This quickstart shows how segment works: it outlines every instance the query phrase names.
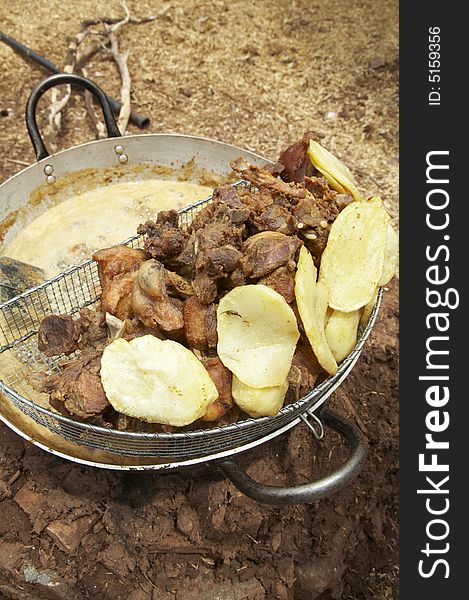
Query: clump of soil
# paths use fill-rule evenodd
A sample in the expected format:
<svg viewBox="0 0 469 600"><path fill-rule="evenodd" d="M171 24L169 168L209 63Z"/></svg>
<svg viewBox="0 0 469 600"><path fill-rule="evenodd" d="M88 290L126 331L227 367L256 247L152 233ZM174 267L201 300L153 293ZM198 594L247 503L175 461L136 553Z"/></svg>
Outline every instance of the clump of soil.
<svg viewBox="0 0 469 600"><path fill-rule="evenodd" d="M380 600L397 598L398 392L398 281L394 281L385 295L379 319L356 367L330 400L333 409L358 421L370 444L369 454L360 476L344 490L315 504L281 508L258 504L244 496L213 466L166 474L125 474L82 467L49 455L22 440L1 424L0 430L0 599L55 600L120 600L211 599ZM325 145L339 155L355 173L361 191L381 194L388 210L397 222L397 3L329 1L230 2L199 0L171 0L156 20L140 25L129 25L121 32L121 48L130 50L129 66L133 81L133 109L151 117L151 132L174 132L202 135L253 149L271 159L310 128L323 132ZM59 65L64 63L68 35L75 35L83 18L122 15L119 2L81 1L70 13L69 4L54 0L22 1L0 7L1 28ZM302 483L329 471L348 454L337 436L328 431L323 443L315 443L304 425L238 458L252 476L269 484ZM45 73L0 43L0 134L2 141L0 177L5 179L35 160L22 118L27 95ZM64 148L93 139L94 133L80 97L75 95L66 112L59 147ZM111 62L90 64L90 76L115 98L119 95L118 79ZM136 18L159 12L152 1L127 2ZM48 95L39 105L44 114ZM131 125L130 133L141 133Z"/></svg>

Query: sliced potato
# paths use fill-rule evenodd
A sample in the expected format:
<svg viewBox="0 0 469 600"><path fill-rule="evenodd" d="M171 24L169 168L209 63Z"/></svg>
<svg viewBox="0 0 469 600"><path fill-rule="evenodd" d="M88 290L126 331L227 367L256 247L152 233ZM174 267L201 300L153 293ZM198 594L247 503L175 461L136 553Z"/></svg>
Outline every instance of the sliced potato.
<svg viewBox="0 0 469 600"><path fill-rule="evenodd" d="M235 376L233 376L232 387L232 393L234 401L241 409L252 417L271 416L276 415L283 405L284 399L289 386L287 378L282 385L270 387L258 388L254 388L246 385Z"/></svg>
<svg viewBox="0 0 469 600"><path fill-rule="evenodd" d="M358 327L360 318L360 311L358 310L352 312L346 313L340 311L334 310L329 319L325 329L325 337L335 359L338 362L342 361L353 349L356 343Z"/></svg>
<svg viewBox="0 0 469 600"><path fill-rule="evenodd" d="M322 256L319 277L319 281L323 283L330 289L329 306L343 312L352 312L365 306L372 298L382 274L389 217L379 201L371 202L354 202L345 207L332 224L327 244Z"/></svg>
<svg viewBox="0 0 469 600"><path fill-rule="evenodd" d="M104 349L101 364L101 379L107 398L117 412L149 422L178 426L188 425L204 415L208 407L218 396L217 390L207 371L193 353L179 343L169 340L161 340L151 335L147 335L133 339L129 342L121 338L115 340Z"/></svg>
<svg viewBox="0 0 469 600"><path fill-rule="evenodd" d="M337 364L326 340L324 330L328 305L329 290L323 283L317 282L317 270L309 251L303 246L300 251L295 280L295 295L299 313L307 336L316 357L320 365L330 376L337 372Z"/></svg>
<svg viewBox="0 0 469 600"><path fill-rule="evenodd" d="M295 314L281 295L269 287L260 284L236 287L221 299L217 310L218 354L224 365L246 385L256 388L262 388L282 385L287 377L299 335Z"/></svg>
<svg viewBox="0 0 469 600"><path fill-rule="evenodd" d="M377 286L383 286L390 282L396 273L398 261L399 245L398 238L396 233L392 226L388 223L384 257L383 268L381 276Z"/></svg>
<svg viewBox="0 0 469 600"><path fill-rule="evenodd" d="M379 288L377 287L370 302L365 305L361 313L360 320L360 325L365 326L368 322L372 312L376 304L379 290Z"/></svg>
<svg viewBox="0 0 469 600"><path fill-rule="evenodd" d="M333 154L315 141L311 140L309 144L308 152L310 159L313 164L329 182L332 188L341 193L350 193L355 200L362 200L356 186L354 178L349 168L343 163Z"/></svg>
<svg viewBox="0 0 469 600"><path fill-rule="evenodd" d="M325 318L324 327L326 327L329 319L333 311L333 310L331 307L327 306Z"/></svg>

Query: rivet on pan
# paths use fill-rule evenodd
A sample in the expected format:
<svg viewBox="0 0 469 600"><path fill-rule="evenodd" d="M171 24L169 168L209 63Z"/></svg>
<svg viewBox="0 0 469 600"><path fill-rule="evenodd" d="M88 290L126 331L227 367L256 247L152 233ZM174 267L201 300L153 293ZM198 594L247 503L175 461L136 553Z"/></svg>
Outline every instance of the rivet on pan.
<svg viewBox="0 0 469 600"><path fill-rule="evenodd" d="M47 175L46 181L48 184L52 184L56 181L56 177L54 175L48 174L50 175Z"/></svg>
<svg viewBox="0 0 469 600"><path fill-rule="evenodd" d="M124 164L128 162L128 158L126 154L120 154L118 158L119 162L122 164Z"/></svg>
<svg viewBox="0 0 469 600"><path fill-rule="evenodd" d="M52 165L48 164L44 166L44 173L47 175L52 175L53 171L54 173L54 168Z"/></svg>
<svg viewBox="0 0 469 600"><path fill-rule="evenodd" d="M122 155L124 151L124 149L122 145L116 145L114 148L115 153L119 155Z"/></svg>

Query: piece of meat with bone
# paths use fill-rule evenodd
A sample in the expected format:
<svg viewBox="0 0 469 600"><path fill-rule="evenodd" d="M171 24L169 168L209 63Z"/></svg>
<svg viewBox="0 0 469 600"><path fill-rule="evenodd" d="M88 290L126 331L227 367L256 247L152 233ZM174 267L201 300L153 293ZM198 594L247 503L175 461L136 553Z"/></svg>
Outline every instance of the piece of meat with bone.
<svg viewBox="0 0 469 600"><path fill-rule="evenodd" d="M211 277L218 278L223 277L233 272L240 266L240 262L243 255L240 251L230 244L225 245L225 246L208 249L205 253L205 260L204 271Z"/></svg>
<svg viewBox="0 0 469 600"><path fill-rule="evenodd" d="M294 288L295 282L296 265L295 261L291 260L286 265L279 267L266 276L258 280L258 284L266 285L283 296L288 304L292 303L295 299L295 292Z"/></svg>
<svg viewBox="0 0 469 600"><path fill-rule="evenodd" d="M144 244L146 250L152 257L164 262L168 259L175 257L183 251L190 235L183 229L179 227L179 216L177 211L173 209L166 211L159 211L156 222L152 221L148 221L144 224L138 226L137 233L146 236Z"/></svg>
<svg viewBox="0 0 469 600"><path fill-rule="evenodd" d="M319 174L318 176L306 176L304 180L304 184L307 189L312 193L314 197L319 199L332 201L339 195L338 192L331 188L326 178ZM352 196L349 197L353 200Z"/></svg>
<svg viewBox="0 0 469 600"><path fill-rule="evenodd" d="M100 250L94 253L92 258L98 265L98 271L101 287L104 290L109 283L111 283L116 276L125 273L131 272L143 262L149 258L148 254L144 251L140 249L136 249L123 245Z"/></svg>
<svg viewBox="0 0 469 600"><path fill-rule="evenodd" d="M53 375L42 384L42 391L49 391L51 404L61 403L70 415L85 419L99 414L110 406L101 383L100 374L101 359L103 347L99 349L89 349L77 358L69 362L64 368L62 373Z"/></svg>
<svg viewBox="0 0 469 600"><path fill-rule="evenodd" d="M104 344L108 337L109 332L104 313L97 309L95 310L86 307L80 310L80 317L79 321L81 330L80 348L85 349L91 346L95 348Z"/></svg>
<svg viewBox="0 0 469 600"><path fill-rule="evenodd" d="M302 140L293 144L283 151L279 157L279 161L284 167L281 176L284 181L291 182L303 183L306 176L316 175L318 172L312 163L308 155L309 140L320 141L320 137L316 132L308 131L303 136Z"/></svg>
<svg viewBox="0 0 469 600"><path fill-rule="evenodd" d="M295 259L296 254L303 243L295 236L287 236L277 232L268 231L257 234L247 239L242 246L243 254L242 265L245 276L251 278L259 278L264 277L276 269Z"/></svg>
<svg viewBox="0 0 469 600"><path fill-rule="evenodd" d="M183 299L187 298L193 295L194 291L191 283L181 276L173 271L165 270L165 283L168 294L173 297Z"/></svg>
<svg viewBox="0 0 469 600"><path fill-rule="evenodd" d="M101 308L104 313L108 312L113 315L122 320L133 318L133 310L131 298L131 294L134 281L138 271L134 271L130 273L120 273L103 289L101 299Z"/></svg>
<svg viewBox="0 0 469 600"><path fill-rule="evenodd" d="M198 273L192 282L194 291L197 298L202 304L208 305L214 302L217 296L218 292L217 280L209 276L209 275L202 271L203 272Z"/></svg>
<svg viewBox="0 0 469 600"><path fill-rule="evenodd" d="M107 312L123 320L132 318L133 314L131 298L131 292L136 273L142 263L149 258L147 253L142 250L130 248L123 245L97 251L93 254L93 258L98 264L98 273L102 289L101 306L103 313Z"/></svg>
<svg viewBox="0 0 469 600"><path fill-rule="evenodd" d="M133 313L138 320L148 327L159 327L163 330L169 332L181 330L184 324L183 316L177 300L169 297L166 287L165 278L166 271L162 263L154 259L150 259L141 265L133 283L131 298Z"/></svg>
<svg viewBox="0 0 469 600"><path fill-rule="evenodd" d="M209 374L217 389L219 396L208 408L205 414L202 418L203 421L217 421L228 411L233 407L233 400L231 391L232 383L232 376L230 371L226 368L218 357L210 358L202 359L202 363Z"/></svg>
<svg viewBox="0 0 469 600"><path fill-rule="evenodd" d="M217 333L216 308L214 304L201 304L195 295L185 301L183 306L184 328L186 340L190 349L205 350L216 348L217 342Z"/></svg>
<svg viewBox="0 0 469 600"><path fill-rule="evenodd" d="M47 356L57 356L63 354L68 355L77 350L79 340L81 333L80 321L66 315L51 315L43 318L40 324L38 334L38 349Z"/></svg>
<svg viewBox="0 0 469 600"><path fill-rule="evenodd" d="M287 235L293 235L297 233L298 229L297 219L293 215L287 208L279 204L270 204L264 208L261 212L252 217L252 222L259 231L275 231Z"/></svg>
<svg viewBox="0 0 469 600"><path fill-rule="evenodd" d="M291 199L296 200L307 197L312 194L302 185L294 182L286 182L275 176L266 169L249 164L245 159L239 158L230 163L231 167L245 179L254 185L259 188L265 188L275 193L278 193Z"/></svg>
<svg viewBox="0 0 469 600"><path fill-rule="evenodd" d="M190 231L194 232L215 221L239 225L245 222L250 216L250 208L243 203L236 189L229 185L215 188L212 197L212 201L203 208L194 218L190 226Z"/></svg>
<svg viewBox="0 0 469 600"><path fill-rule="evenodd" d="M244 224L231 224L227 222L211 221L195 232L195 276L193 282L193 287L199 301L204 304L211 304L215 299L218 292L217 279L224 277L238 268L242 257L238 249L242 244L244 229Z"/></svg>
<svg viewBox="0 0 469 600"><path fill-rule="evenodd" d="M331 225L335 220L340 212L353 198L345 194L338 194L330 190L323 198L306 198L299 201L296 205L292 207L292 212L297 220L301 237L303 238L306 246L313 256L317 267L319 264L320 258L326 246Z"/></svg>

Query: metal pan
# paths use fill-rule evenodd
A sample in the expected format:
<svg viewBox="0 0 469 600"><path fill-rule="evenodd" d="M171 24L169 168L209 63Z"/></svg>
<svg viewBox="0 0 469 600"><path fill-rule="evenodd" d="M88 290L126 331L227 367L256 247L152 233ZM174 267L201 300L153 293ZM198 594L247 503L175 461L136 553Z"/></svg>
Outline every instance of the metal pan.
<svg viewBox="0 0 469 600"><path fill-rule="evenodd" d="M110 444L82 443L91 436L80 437L66 434L70 425L67 419L26 399L7 383L1 382L0 419L18 433L43 449L73 461L102 468L133 470L162 470L187 467L204 462L213 462L246 494L259 501L277 504L289 504L312 502L346 485L358 474L366 454L366 443L362 434L354 424L324 409L324 402L346 376L355 363L370 332L378 310L377 306L354 351L342 364L337 375L327 380L303 399L281 411L280 417L252 419L234 426L234 432L224 431L225 439L231 438L231 443L213 446L214 450L209 450L185 455L175 452L161 456L151 448L150 438L169 434L134 435L142 446L143 451L122 453ZM227 174L229 161L241 155L256 164L264 164L268 161L250 152L218 142L189 136L151 135L127 136L119 140L119 133L111 110L104 94L97 86L88 80L73 75L56 75L45 80L32 92L27 107L27 125L39 162L18 174L0 187L1 207L7 215L26 207L38 189L47 197L47 186L67 188L66 178L75 176L92 167L96 172L88 181L99 182L102 171L117 170L118 174L149 176L145 168L161 164L172 167L183 166L193 159L198 168L212 171L222 175ZM283 433L304 420L319 439L322 435L310 422L311 418L323 429L319 414L324 424L339 432L349 443L351 452L347 461L336 471L320 480L300 486L273 488L257 483L250 479L230 457L266 442ZM49 156L38 130L35 115L37 104L43 93L49 88L64 83L71 83L90 90L101 104L110 138L86 144ZM13 306L31 298L30 291L0 307L4 316ZM223 427L201 433L189 432L207 440ZM256 433L243 438L235 434L244 428ZM13 341L4 335L2 351ZM44 287L52 285L38 286L37 293ZM84 425L85 430L94 426Z"/></svg>

